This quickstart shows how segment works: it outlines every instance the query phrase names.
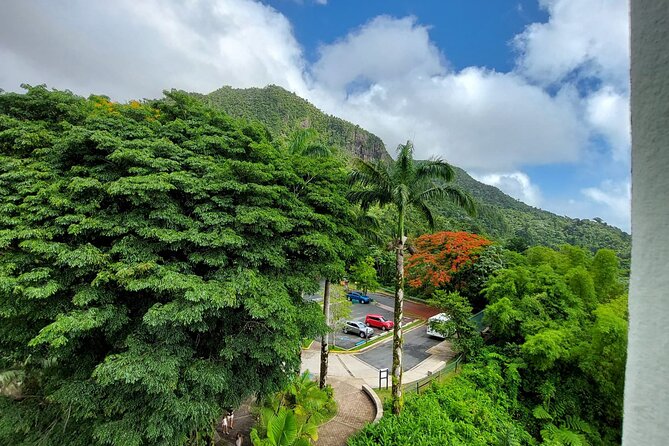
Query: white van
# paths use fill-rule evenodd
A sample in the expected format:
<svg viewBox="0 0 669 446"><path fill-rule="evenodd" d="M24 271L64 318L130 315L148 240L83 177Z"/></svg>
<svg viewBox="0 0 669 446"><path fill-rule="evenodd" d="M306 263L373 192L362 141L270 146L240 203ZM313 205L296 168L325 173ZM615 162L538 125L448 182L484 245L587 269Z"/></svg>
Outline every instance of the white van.
<svg viewBox="0 0 669 446"><path fill-rule="evenodd" d="M451 319L446 313L440 313L433 316L428 319L427 332L426 330L427 335L439 338L444 339L450 334L447 333L442 333L432 328L432 322L445 322Z"/></svg>

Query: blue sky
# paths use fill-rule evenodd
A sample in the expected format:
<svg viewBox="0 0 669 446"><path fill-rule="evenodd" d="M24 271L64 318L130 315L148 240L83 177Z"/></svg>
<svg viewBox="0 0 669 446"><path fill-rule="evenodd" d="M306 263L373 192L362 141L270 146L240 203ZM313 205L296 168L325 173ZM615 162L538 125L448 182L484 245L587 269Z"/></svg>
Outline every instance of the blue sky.
<svg viewBox="0 0 669 446"><path fill-rule="evenodd" d="M561 215L582 218L598 217L629 232L629 89L628 8L626 0L441 0L411 2L391 0L192 0L99 1L69 0L66 7L46 0L28 0L5 5L0 20L0 88L17 91L23 82L71 90L79 94L104 93L117 100L159 96L166 87L206 93L226 84L238 87L280 85L309 100L324 111L352 121L382 137L391 155L398 144L412 138L419 157L439 156L521 200Z"/></svg>

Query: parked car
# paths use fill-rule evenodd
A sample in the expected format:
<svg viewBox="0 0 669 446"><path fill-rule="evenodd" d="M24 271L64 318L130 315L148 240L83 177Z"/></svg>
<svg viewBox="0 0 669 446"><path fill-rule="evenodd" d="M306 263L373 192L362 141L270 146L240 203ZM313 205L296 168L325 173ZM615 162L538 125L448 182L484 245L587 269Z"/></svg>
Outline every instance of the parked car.
<svg viewBox="0 0 669 446"><path fill-rule="evenodd" d="M347 299L353 302L368 304L373 300L368 296L358 291L354 291L347 293Z"/></svg>
<svg viewBox="0 0 669 446"><path fill-rule="evenodd" d="M387 320L382 316L377 314L367 314L365 320L365 324L369 326L379 328L383 330L391 330L394 326L394 322Z"/></svg>
<svg viewBox="0 0 669 446"><path fill-rule="evenodd" d="M348 333L355 334L363 338L369 338L374 333L373 329L365 325L365 323L358 321L346 321L343 329L344 333Z"/></svg>

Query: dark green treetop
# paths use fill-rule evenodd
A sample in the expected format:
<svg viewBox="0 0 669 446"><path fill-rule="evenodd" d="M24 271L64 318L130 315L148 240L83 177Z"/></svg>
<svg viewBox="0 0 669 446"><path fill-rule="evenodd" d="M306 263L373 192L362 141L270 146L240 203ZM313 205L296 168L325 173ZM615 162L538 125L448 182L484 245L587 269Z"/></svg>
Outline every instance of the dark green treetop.
<svg viewBox="0 0 669 446"><path fill-rule="evenodd" d="M0 398L0 444L48 444L177 445L202 441L226 406L233 406L252 394L267 394L284 386L287 376L299 371L301 339L322 333L326 328L317 305L304 302L301 293L314 291L323 272L340 264L338 256L353 232L339 226L351 211L345 196L345 169L338 160L311 162L304 156L297 162L270 141L265 127L241 122L204 106L184 93L171 91L164 100L120 105L98 95L87 99L37 86L22 94L0 94L0 370L20 377L20 392Z"/></svg>

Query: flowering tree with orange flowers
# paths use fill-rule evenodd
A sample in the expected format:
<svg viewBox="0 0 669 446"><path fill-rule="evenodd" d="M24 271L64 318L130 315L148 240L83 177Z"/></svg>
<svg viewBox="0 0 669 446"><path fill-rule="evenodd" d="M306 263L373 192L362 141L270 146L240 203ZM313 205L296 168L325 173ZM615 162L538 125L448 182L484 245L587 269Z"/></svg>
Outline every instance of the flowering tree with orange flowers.
<svg viewBox="0 0 669 446"><path fill-rule="evenodd" d="M408 258L405 270L408 285L413 288L422 291L426 294L431 294L434 289L459 290L462 286L462 272L476 262L484 249L493 242L479 235L466 232L455 232L443 231L432 234L425 234L417 238L414 242L415 253Z"/></svg>

